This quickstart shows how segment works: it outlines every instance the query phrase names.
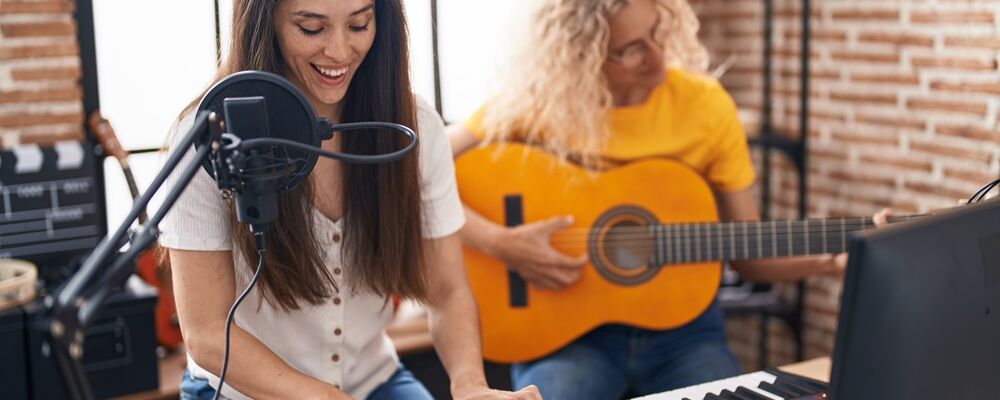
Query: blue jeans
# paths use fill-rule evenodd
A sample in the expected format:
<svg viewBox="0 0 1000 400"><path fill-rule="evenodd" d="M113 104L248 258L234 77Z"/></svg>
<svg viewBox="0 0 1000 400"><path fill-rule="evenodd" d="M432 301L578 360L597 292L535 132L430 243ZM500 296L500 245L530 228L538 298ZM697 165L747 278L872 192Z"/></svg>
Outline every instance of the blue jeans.
<svg viewBox="0 0 1000 400"><path fill-rule="evenodd" d="M405 369L403 365L399 364L397 371L391 376L389 380L377 387L366 399L371 400L412 399L417 400L434 400L432 396L419 380L415 378L409 370Z"/></svg>
<svg viewBox="0 0 1000 400"><path fill-rule="evenodd" d="M655 331L620 325L605 325L595 329L551 355L531 362L514 364L511 369L513 386L519 389L531 384L537 385L545 400L580 399L618 399L625 395L647 395L740 374L738 362L727 346L721 312L715 303L707 311L687 325L672 330Z"/></svg>
<svg viewBox="0 0 1000 400"><path fill-rule="evenodd" d="M371 400L406 399L425 400L434 400L427 390L401 363L395 373L385 382L377 387L366 399ZM193 378L186 369L180 387L180 400L211 400L215 393L215 389L211 387L207 380Z"/></svg>

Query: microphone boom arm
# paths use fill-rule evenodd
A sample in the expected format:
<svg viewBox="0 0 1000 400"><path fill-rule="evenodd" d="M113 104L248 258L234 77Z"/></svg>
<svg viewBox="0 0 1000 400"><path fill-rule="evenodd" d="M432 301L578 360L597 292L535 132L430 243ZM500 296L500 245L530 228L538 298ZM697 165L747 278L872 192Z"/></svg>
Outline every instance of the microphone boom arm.
<svg viewBox="0 0 1000 400"><path fill-rule="evenodd" d="M84 331L93 320L112 290L125 280L134 270L134 262L140 253L154 243L159 233L157 225L165 216L201 167L201 162L217 149L221 137L222 127L215 113L204 111L198 113L193 126L186 134L148 188L135 202L130 212L114 233L101 240L79 269L59 291L45 299L43 317L33 327L42 331L46 340L45 344L54 356L58 369L70 398L90 400L94 398L81 365ZM191 148L196 139L206 134L210 135L212 145L197 149L194 159L183 166L182 173L154 215L137 229L130 241L131 245L126 252L117 252L127 240L129 229L141 214L169 176L181 163L187 149Z"/></svg>
<svg viewBox="0 0 1000 400"><path fill-rule="evenodd" d="M224 125L215 112L200 111L196 116L194 124L175 148L148 188L135 202L131 210L113 234L102 239L80 268L61 289L46 298L41 319L33 325L33 329L40 330L46 339L43 353L52 352L69 398L89 400L94 397L81 365L84 332L90 325L115 287L124 282L133 271L136 258L157 240L159 234L158 225L173 206L207 159L211 160L219 189L234 190L240 187L230 187L222 182L244 184L253 177L244 176L242 168L233 169L235 159L251 154L253 149L271 146L283 146L350 163L375 164L399 160L414 150L418 142L417 136L412 129L400 124L381 122L366 122L331 124L325 120L319 120L325 138L331 138L333 132L367 129L390 129L405 135L410 141L404 148L387 154L361 155L332 152L290 140L273 138L258 138L243 140L231 133L223 133ZM129 230L168 178L181 164L188 149L207 135L208 145L195 147L195 157L182 166L182 172L156 212L129 237ZM124 252L119 251L128 242L131 246Z"/></svg>

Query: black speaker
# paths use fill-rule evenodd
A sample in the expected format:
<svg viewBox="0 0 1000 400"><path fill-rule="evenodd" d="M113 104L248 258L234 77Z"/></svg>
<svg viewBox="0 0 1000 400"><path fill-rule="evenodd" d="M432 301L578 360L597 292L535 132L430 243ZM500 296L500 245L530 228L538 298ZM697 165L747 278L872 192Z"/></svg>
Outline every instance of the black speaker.
<svg viewBox="0 0 1000 400"><path fill-rule="evenodd" d="M18 309L0 311L0 354L4 354L0 359L0 392L5 398L16 399L28 399L28 381L26 351L27 342L25 332L25 317L23 311Z"/></svg>
<svg viewBox="0 0 1000 400"><path fill-rule="evenodd" d="M90 328L85 331L84 354L81 364L96 398L109 398L158 389L159 383L154 320L153 313L157 297L156 289L134 278L125 288L111 296ZM0 315L0 355L0 391L5 399L65 399L64 389L54 359L43 350L45 346L41 332L29 328L36 322L40 303L36 301L12 312Z"/></svg>

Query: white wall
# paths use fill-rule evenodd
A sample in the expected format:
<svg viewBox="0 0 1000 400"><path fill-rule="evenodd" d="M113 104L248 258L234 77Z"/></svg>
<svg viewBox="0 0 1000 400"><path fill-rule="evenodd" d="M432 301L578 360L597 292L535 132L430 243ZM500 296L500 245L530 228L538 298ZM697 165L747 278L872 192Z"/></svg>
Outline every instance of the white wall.
<svg viewBox="0 0 1000 400"><path fill-rule="evenodd" d="M496 73L509 61L510 39L517 26L525 23L522 11L532 0L438 0L438 24L443 112L444 119L449 122L460 122L477 109L497 87L495 80Z"/></svg>
<svg viewBox="0 0 1000 400"><path fill-rule="evenodd" d="M431 23L431 9L429 0L404 0L404 5L407 15L407 21L410 35L409 40L411 82L414 91L432 105L435 103L433 64L433 49Z"/></svg>
<svg viewBox="0 0 1000 400"><path fill-rule="evenodd" d="M208 83L216 67L214 8L210 0L94 0L95 32L101 111L111 122L125 148L130 149L159 147L163 144L165 135L179 112Z"/></svg>

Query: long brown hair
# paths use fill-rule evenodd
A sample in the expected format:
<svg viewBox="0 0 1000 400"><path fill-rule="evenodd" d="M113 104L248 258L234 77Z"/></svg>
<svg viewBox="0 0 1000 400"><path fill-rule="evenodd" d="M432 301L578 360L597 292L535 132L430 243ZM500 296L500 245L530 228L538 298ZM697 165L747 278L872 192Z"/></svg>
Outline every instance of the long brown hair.
<svg viewBox="0 0 1000 400"><path fill-rule="evenodd" d="M366 289L380 296L396 295L419 299L426 299L425 265L422 248L422 215L417 151L400 161L378 165L343 164L341 169L343 242L340 260L350 268L351 289ZM323 261L320 241L315 237L312 213L313 186L307 178L302 185L279 196L279 216L267 237L266 265L259 281L264 298L286 310L299 309L301 300L314 305L325 302L334 291L340 291ZM376 33L373 44L357 71L344 98L340 122L380 121L399 123L417 130L416 109L409 78L407 29L401 0L375 0ZM228 55L212 81L217 82L230 74L245 70L260 70L281 74L285 67L278 43L274 21L274 12L279 0L234 0L231 43ZM375 154L396 150L406 144L399 136L374 130L340 133L342 151L354 154ZM258 259L253 236L246 227L238 223L233 210L229 218L237 254L253 270ZM185 115L205 93L185 109Z"/></svg>

